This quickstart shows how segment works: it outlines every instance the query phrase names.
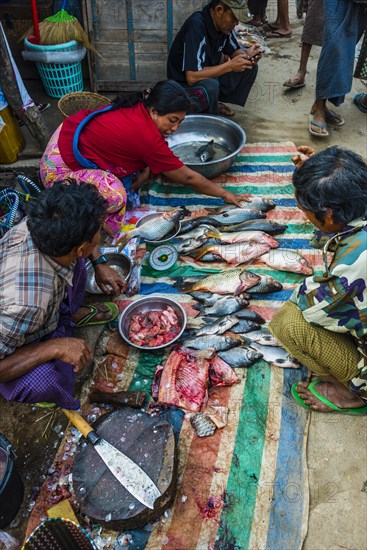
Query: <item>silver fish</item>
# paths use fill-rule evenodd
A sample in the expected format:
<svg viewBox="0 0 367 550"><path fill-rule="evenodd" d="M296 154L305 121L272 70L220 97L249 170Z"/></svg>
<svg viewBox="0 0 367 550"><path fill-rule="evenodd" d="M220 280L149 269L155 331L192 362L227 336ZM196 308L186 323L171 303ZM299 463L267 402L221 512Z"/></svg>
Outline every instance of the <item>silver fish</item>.
<svg viewBox="0 0 367 550"><path fill-rule="evenodd" d="M204 292L194 291L190 293L193 298L203 302L204 306L212 306L217 303L218 300L223 298L223 295L217 294L209 292ZM245 302L249 299L249 295L246 293L242 293L234 298L237 298L241 297L242 301ZM231 299L231 297L227 296L226 299ZM199 309L195 305L195 309Z"/></svg>
<svg viewBox="0 0 367 550"><path fill-rule="evenodd" d="M214 220L221 223L223 225L227 225L239 223L250 220L255 219L261 219L266 218L266 214L258 210L245 209L241 208L236 208L227 211L221 214L209 215L210 219Z"/></svg>
<svg viewBox="0 0 367 550"><path fill-rule="evenodd" d="M230 244L246 242L252 242L269 244L271 248L275 248L279 247L279 242L266 233L262 231L238 231L230 232L226 233L217 228L207 228L203 234L204 235L209 238L214 238L217 243L226 243Z"/></svg>
<svg viewBox="0 0 367 550"><path fill-rule="evenodd" d="M250 262L261 256L270 249L270 245L264 243L242 242L243 243L225 244L205 245L190 252L189 255L198 261L224 261L227 263L237 265ZM214 256L214 260L212 260L212 256Z"/></svg>
<svg viewBox="0 0 367 550"><path fill-rule="evenodd" d="M246 319L241 319L230 329L232 333L239 334L244 334L250 331L258 330L261 326L253 321Z"/></svg>
<svg viewBox="0 0 367 550"><path fill-rule="evenodd" d="M189 231L182 232L182 222L181 224L181 230L179 234L178 234L176 238L179 239L194 239L196 240L200 238L204 235L205 235L207 231L216 229L215 227L208 224L201 224L194 228Z"/></svg>
<svg viewBox="0 0 367 550"><path fill-rule="evenodd" d="M281 347L272 346L268 346L261 345L254 341L250 346L263 355L264 360L271 364L283 368L299 368L301 365L292 358L285 349Z"/></svg>
<svg viewBox="0 0 367 550"><path fill-rule="evenodd" d="M198 437L204 437L213 435L216 430L216 424L211 420L209 416L204 413L197 413L190 418L190 422L194 428L197 433Z"/></svg>
<svg viewBox="0 0 367 550"><path fill-rule="evenodd" d="M257 196L253 196L250 198L250 202L244 201L240 201L241 208L254 209L264 212L268 211L275 208L276 204L272 199ZM221 213L237 208L235 205L225 205L214 210L218 213Z"/></svg>
<svg viewBox="0 0 367 550"><path fill-rule="evenodd" d="M279 342L271 333L271 332L266 329L263 329L255 331L246 333L246 336L252 341L264 346L273 346L280 347L280 343Z"/></svg>
<svg viewBox="0 0 367 550"><path fill-rule="evenodd" d="M238 319L234 316L227 315L227 316L221 318L213 322L206 324L197 331L196 334L197 336L217 334L222 334L232 328L236 324L238 323Z"/></svg>
<svg viewBox="0 0 367 550"><path fill-rule="evenodd" d="M236 316L240 319L248 319L246 320L252 321L258 324L264 324L265 320L260 314L255 311L248 309L242 309L236 312Z"/></svg>
<svg viewBox="0 0 367 550"><path fill-rule="evenodd" d="M202 163L208 162L209 161L213 159L214 155L214 149L213 145L214 143L214 139L212 139L212 140L205 144L199 147L200 148L196 151L195 155L199 157Z"/></svg>
<svg viewBox="0 0 367 550"><path fill-rule="evenodd" d="M141 258L136 261L132 269L128 282L125 292L126 296L131 297L138 293L140 289L141 285L141 271L143 262L149 254L145 253Z"/></svg>
<svg viewBox="0 0 367 550"><path fill-rule="evenodd" d="M222 352L218 352L218 355L233 368L248 368L254 363L258 361L263 357L261 353L255 350L248 348L239 346L227 351Z"/></svg>
<svg viewBox="0 0 367 550"><path fill-rule="evenodd" d="M222 316L231 314L236 312L249 304L248 300L244 299L242 295L234 297L226 296L224 297L222 296L210 307L201 306L197 308L202 314L207 315L211 315L220 317Z"/></svg>
<svg viewBox="0 0 367 550"><path fill-rule="evenodd" d="M244 231L248 230L253 231L262 231L271 235L282 233L287 229L287 225L282 225L272 221L266 220L249 220L239 224L224 225L220 228L222 232Z"/></svg>
<svg viewBox="0 0 367 550"><path fill-rule="evenodd" d="M179 254L184 254L202 246L202 241L192 238L190 238L186 240L181 240L178 242L174 242L174 246Z"/></svg>
<svg viewBox="0 0 367 550"><path fill-rule="evenodd" d="M295 250L282 248L277 249L272 249L258 258L257 262L264 263L273 269L309 275L313 274L313 268L307 260Z"/></svg>
<svg viewBox="0 0 367 550"><path fill-rule="evenodd" d="M238 268L234 269L227 269L221 272L207 276L193 283L186 283L182 284L182 290L188 292L197 291L195 290L202 291L211 292L219 294L227 294L238 295L260 281L260 277L256 274L243 268ZM179 277L175 279L179 282Z"/></svg>
<svg viewBox="0 0 367 550"><path fill-rule="evenodd" d="M229 334L224 335L206 335L184 340L182 344L186 347L198 350L213 349L217 351L225 351L237 346L245 344L247 345L251 344L252 340L241 335Z"/></svg>
<svg viewBox="0 0 367 550"><path fill-rule="evenodd" d="M283 285L273 277L269 275L265 276L261 275L261 281L256 285L247 291L251 294L258 293L268 293L280 291L283 289Z"/></svg>

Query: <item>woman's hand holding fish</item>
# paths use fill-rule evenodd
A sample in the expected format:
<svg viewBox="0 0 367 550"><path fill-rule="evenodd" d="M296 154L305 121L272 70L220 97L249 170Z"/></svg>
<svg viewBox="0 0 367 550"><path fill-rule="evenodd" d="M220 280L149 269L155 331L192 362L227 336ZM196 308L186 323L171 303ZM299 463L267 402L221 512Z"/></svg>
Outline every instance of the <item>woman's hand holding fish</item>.
<svg viewBox="0 0 367 550"><path fill-rule="evenodd" d="M292 157L292 161L295 165L297 169L298 168L307 160L312 156L315 154L315 150L308 146L303 145L298 147L297 148L298 153Z"/></svg>
<svg viewBox="0 0 367 550"><path fill-rule="evenodd" d="M126 286L126 282L120 277L116 271L106 264L100 264L95 267L95 278L98 285L105 294L110 295L114 294L118 295L125 291Z"/></svg>
<svg viewBox="0 0 367 550"><path fill-rule="evenodd" d="M225 191L223 195L221 197L225 202L236 205L237 207L242 208L241 201L250 202L251 202L251 196L247 194L236 194L232 192L228 191Z"/></svg>

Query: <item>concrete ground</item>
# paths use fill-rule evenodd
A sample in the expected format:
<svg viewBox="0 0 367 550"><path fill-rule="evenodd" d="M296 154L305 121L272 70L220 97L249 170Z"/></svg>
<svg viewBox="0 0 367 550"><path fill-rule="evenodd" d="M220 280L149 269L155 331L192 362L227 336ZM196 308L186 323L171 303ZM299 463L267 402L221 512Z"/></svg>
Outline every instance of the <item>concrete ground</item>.
<svg viewBox="0 0 367 550"><path fill-rule="evenodd" d="M312 413L308 443L308 457L310 480L310 513L308 533L304 546L304 550L364 550L367 546L366 526L367 522L366 494L367 490L366 454L366 418L335 415L324 415ZM296 19L294 7L291 8L293 35L291 39L268 40L272 54L265 57L260 63L259 75L245 109L235 107L236 113L234 120L245 129L248 142L268 142L293 141L296 145L307 144L319 150L334 144L350 148L365 157L367 153L367 115L360 113L352 103L353 93L367 90L360 81L354 79L352 91L338 110L346 120L345 126L331 131L330 138L322 139L313 138L308 131L308 115L314 98L316 66L320 50L317 46L312 49L305 88L285 93L281 84L296 72L301 50L299 46L302 29L302 23ZM0 403L0 431L8 435L18 452L18 466L27 487L23 507L9 533L21 540L25 529L28 511L53 457L60 436L53 430L48 440L41 438L47 419L37 422L45 413L38 411L30 412L28 406ZM43 114L52 131L62 120L57 108L57 101L46 96L39 81L26 81L26 85L32 97L39 102L50 102L52 107ZM37 169L41 152L25 128L27 145L22 157L9 168L15 169L32 166ZM269 19L274 20L275 9L273 0L269 4ZM67 424L59 415L56 425L59 431Z"/></svg>

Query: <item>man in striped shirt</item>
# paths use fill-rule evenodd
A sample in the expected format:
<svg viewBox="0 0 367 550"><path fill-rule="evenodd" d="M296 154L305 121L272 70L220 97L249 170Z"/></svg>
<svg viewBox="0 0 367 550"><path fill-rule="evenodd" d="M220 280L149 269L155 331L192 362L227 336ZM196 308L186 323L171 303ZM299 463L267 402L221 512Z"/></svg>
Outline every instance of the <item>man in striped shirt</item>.
<svg viewBox="0 0 367 550"><path fill-rule="evenodd" d="M197 103L197 111L231 116L235 113L222 102L226 101L235 104L244 106L257 74L257 62L261 56L260 46L256 44L244 50L238 44L234 30L239 21L239 14L246 4L245 0L211 0L202 11L194 12L185 22L175 38L169 53L167 65L167 74L169 79L175 80L185 87L190 95Z"/></svg>
<svg viewBox="0 0 367 550"><path fill-rule="evenodd" d="M96 280L105 291L108 283L118 295L124 289L125 283L104 261L99 252L100 226L105 214L105 202L94 186L86 184L80 186L72 181L65 180L40 194L36 201L30 203L28 217L5 234L0 241L0 393L6 400L33 403L43 401L51 402L68 409L79 409L79 401L73 397L74 371L78 372L92 360L92 352L84 340L73 337L76 324L87 320L93 324L108 322L118 312L116 304L106 303L97 307L91 316L90 308L81 306L84 295L86 279L85 258L89 257L95 265Z"/></svg>

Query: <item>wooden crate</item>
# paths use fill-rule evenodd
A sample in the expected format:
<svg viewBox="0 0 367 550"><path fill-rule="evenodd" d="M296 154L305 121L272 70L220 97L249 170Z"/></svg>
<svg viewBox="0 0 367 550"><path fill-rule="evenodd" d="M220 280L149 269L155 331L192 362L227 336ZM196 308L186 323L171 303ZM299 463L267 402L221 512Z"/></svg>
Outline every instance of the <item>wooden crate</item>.
<svg viewBox="0 0 367 550"><path fill-rule="evenodd" d="M208 2L201 0L83 0L83 13L84 23L90 39L98 54L89 54L89 59L91 86L93 91L110 91L135 90L150 86L158 81L166 78L166 62L169 49L176 34L186 19L193 12L200 9Z"/></svg>

